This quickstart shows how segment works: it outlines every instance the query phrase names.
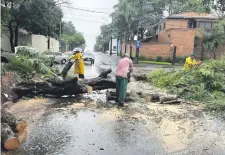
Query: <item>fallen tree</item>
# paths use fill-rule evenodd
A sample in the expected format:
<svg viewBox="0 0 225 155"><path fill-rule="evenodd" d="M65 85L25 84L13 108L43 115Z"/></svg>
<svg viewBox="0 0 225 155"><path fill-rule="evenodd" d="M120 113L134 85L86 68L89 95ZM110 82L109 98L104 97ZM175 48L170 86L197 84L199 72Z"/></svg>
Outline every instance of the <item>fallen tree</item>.
<svg viewBox="0 0 225 155"><path fill-rule="evenodd" d="M18 84L14 87L11 89L18 95L18 99L24 96L29 96L31 97L39 95L44 95L44 96L48 95L60 97L60 96L69 95L73 95L87 93L91 92L93 90L100 90L112 88L116 88L116 84L115 83L112 79L108 78L107 79L108 74L112 72L112 70L110 69L104 70L106 71L101 72L99 76L95 78L84 80L80 80L79 81L77 77L70 79L72 78L66 78L63 80L59 78L44 79L40 79L36 80L32 79L26 82L20 83Z"/></svg>

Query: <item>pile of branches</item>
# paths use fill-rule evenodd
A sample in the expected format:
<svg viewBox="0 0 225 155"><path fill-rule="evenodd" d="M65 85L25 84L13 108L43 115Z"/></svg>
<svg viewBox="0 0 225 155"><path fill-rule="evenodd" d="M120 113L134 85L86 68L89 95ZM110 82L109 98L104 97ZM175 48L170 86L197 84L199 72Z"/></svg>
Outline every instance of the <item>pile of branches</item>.
<svg viewBox="0 0 225 155"><path fill-rule="evenodd" d="M42 54L38 52L34 53L34 52L27 49L21 49L16 56L12 57L12 59L8 63L4 65L3 70L8 71L16 72L22 77L28 79L32 78L35 74L38 74L44 77L52 77L57 76L58 72L57 68L54 65L54 60L45 56Z"/></svg>
<svg viewBox="0 0 225 155"><path fill-rule="evenodd" d="M189 71L182 70L176 71L166 72L161 69L153 72L149 75L149 81L159 88L165 88L171 92L169 93L174 93L181 97L189 100L193 100L200 101L204 103L208 103L206 106L212 110L225 110L225 57L217 60L211 60L203 64L197 68L193 69Z"/></svg>

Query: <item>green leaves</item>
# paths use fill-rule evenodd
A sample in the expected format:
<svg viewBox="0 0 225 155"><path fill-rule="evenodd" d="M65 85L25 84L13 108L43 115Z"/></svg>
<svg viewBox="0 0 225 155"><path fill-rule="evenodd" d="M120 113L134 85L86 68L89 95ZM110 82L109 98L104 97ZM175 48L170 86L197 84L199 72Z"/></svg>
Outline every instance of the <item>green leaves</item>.
<svg viewBox="0 0 225 155"><path fill-rule="evenodd" d="M82 34L78 33L77 34L69 35L64 35L61 37L61 41L62 40L67 43L74 47L80 46L84 44L85 44L85 40Z"/></svg>
<svg viewBox="0 0 225 155"><path fill-rule="evenodd" d="M183 97L190 100L196 100L201 101L207 103L214 103L221 107L225 108L225 104L219 104L223 102L225 103L225 93L221 92L225 87L225 57L218 60L212 60L206 63L201 65L198 69L189 71L180 70L175 72L165 72L161 69L153 72L149 75L149 80L156 86L160 88L165 88L169 90L173 93L182 94L182 98Z"/></svg>

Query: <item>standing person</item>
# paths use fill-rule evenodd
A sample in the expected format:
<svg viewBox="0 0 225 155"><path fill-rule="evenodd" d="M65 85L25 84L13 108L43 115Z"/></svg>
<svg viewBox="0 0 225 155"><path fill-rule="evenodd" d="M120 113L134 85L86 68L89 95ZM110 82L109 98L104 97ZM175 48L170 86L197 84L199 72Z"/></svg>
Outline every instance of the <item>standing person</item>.
<svg viewBox="0 0 225 155"><path fill-rule="evenodd" d="M81 79L84 79L84 65L83 56L81 52L81 51L76 50L74 55L70 57L70 60L75 60L74 73L76 76L78 73L78 77Z"/></svg>
<svg viewBox="0 0 225 155"><path fill-rule="evenodd" d="M186 59L184 66L185 71L186 70L190 70L197 66L201 64L201 62L197 62L195 58L197 57L195 56L197 55L193 54L189 57L187 58Z"/></svg>
<svg viewBox="0 0 225 155"><path fill-rule="evenodd" d="M133 65L132 61L129 57L129 55L130 54L126 53L124 59L123 57L120 61L119 59L118 67L116 73L116 93L117 101L121 107L122 106L124 105L124 102L126 95L128 81L127 77L128 79L128 74L130 74L133 70Z"/></svg>

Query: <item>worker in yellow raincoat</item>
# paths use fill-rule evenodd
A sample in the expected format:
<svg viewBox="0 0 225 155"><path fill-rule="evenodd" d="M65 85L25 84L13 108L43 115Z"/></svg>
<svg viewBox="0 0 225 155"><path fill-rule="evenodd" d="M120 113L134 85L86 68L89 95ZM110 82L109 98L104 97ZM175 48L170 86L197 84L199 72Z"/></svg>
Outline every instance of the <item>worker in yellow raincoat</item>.
<svg viewBox="0 0 225 155"><path fill-rule="evenodd" d="M80 79L84 79L84 66L83 53L82 55L81 51L75 51L75 54L69 58L71 59L69 60L75 60L74 73L76 76L77 74Z"/></svg>
<svg viewBox="0 0 225 155"><path fill-rule="evenodd" d="M186 60L184 66L185 71L186 70L190 70L201 64L201 62L196 61L195 57L197 56L194 54L193 53L190 57L186 58Z"/></svg>

